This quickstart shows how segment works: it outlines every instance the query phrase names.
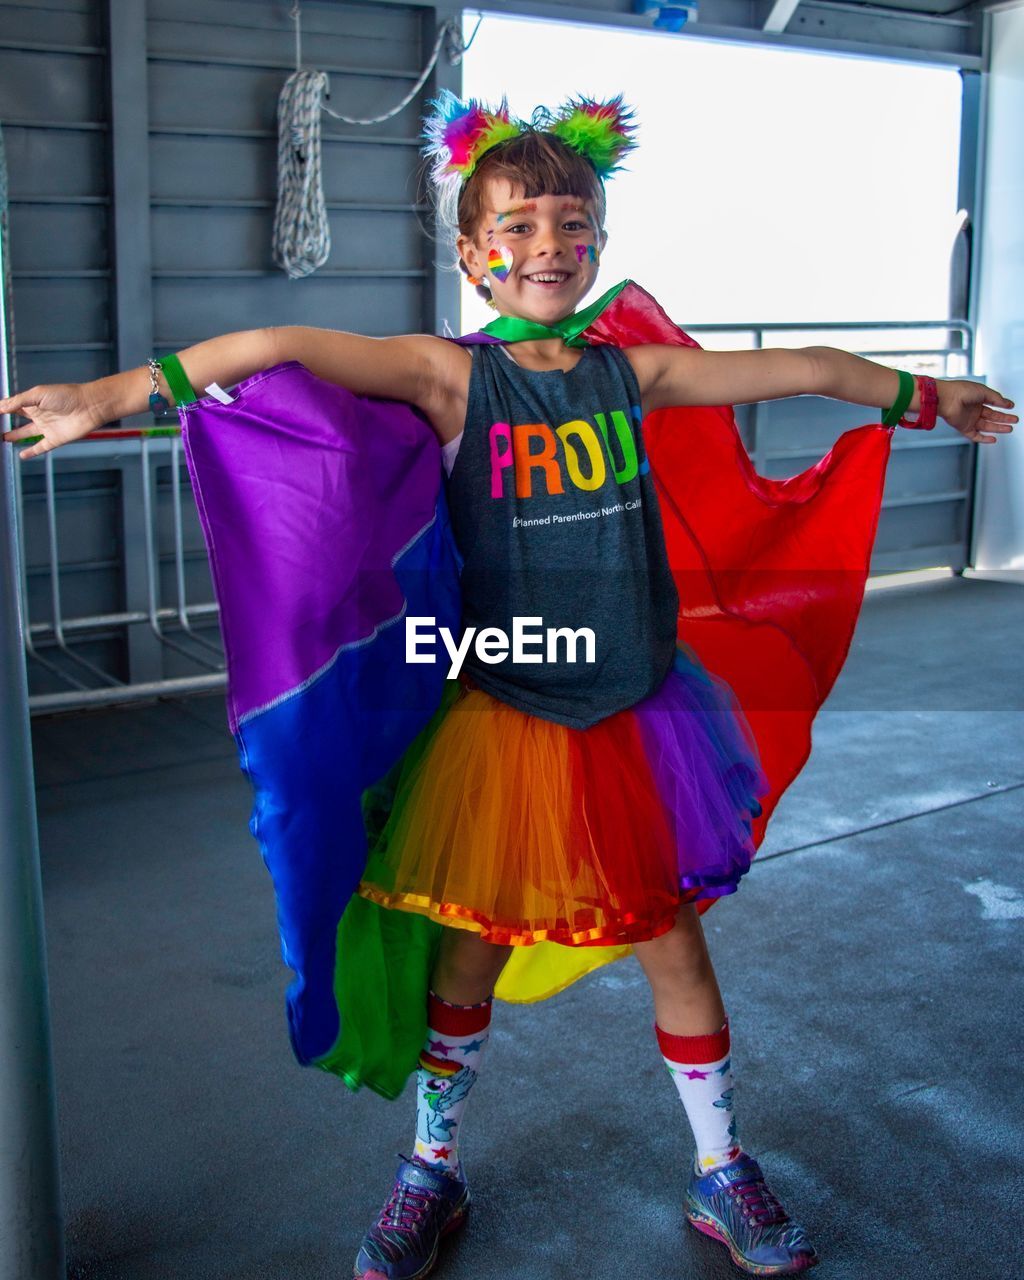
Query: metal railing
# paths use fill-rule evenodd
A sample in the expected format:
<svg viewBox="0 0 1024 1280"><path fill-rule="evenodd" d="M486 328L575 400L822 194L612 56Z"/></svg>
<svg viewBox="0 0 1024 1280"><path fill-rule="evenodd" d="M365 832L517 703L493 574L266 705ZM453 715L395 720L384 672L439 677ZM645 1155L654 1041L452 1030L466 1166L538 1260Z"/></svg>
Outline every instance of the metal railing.
<svg viewBox="0 0 1024 1280"><path fill-rule="evenodd" d="M46 547L45 568L49 581L49 617L44 620L30 618L25 529L25 499L21 465L15 468L18 521L18 566L21 577L22 626L29 669L47 673L60 689L30 695L30 710L36 714L211 691L226 686L225 663L221 646L197 630L216 621L219 611L214 599L188 600L182 490L182 446L178 427L103 429L82 440L83 447L105 442L138 442L138 491L141 495L143 589L137 607L75 616L65 615L62 582L67 567L62 563L55 454L23 465L42 471ZM695 335L746 335L753 348L763 347L765 334L842 335L889 333L941 331L946 344L927 347L874 346L859 353L946 377L954 360L960 365L952 372L968 376L973 368L974 331L964 320L916 321L771 323L765 322L694 325L686 328ZM139 629L148 635L150 647L165 659L172 654L196 668L192 674L139 678L128 671L126 679L80 652L81 642L113 630L126 638ZM172 521L170 562L173 566L173 588L168 601L163 598L154 479L156 464L169 464ZM757 429L758 406L750 406L746 427L756 467L767 457L765 443ZM122 570L129 551L127 537L122 544ZM919 447L918 441L900 447Z"/></svg>
<svg viewBox="0 0 1024 1280"><path fill-rule="evenodd" d="M33 621L29 616L28 567L24 531L24 484L17 468L16 493L20 513L18 546L24 616L22 620L27 658L67 687L59 692L32 694L29 707L34 714L215 690L226 685L225 661L221 647L196 632L195 621L215 621L219 611L215 601L188 602L186 588L180 427L105 430L92 433L83 443L139 441L138 457L142 505L143 549L146 608L65 617L61 585L62 569L58 523L54 453L42 457L46 519L47 561L51 615L47 621ZM68 638L135 627L146 628L161 648L175 652L202 670L202 674L141 680L125 680L78 653ZM170 466L173 527L174 604L165 604L161 599L153 467L159 456L153 447L156 440L164 441ZM177 634L168 634L169 623Z"/></svg>

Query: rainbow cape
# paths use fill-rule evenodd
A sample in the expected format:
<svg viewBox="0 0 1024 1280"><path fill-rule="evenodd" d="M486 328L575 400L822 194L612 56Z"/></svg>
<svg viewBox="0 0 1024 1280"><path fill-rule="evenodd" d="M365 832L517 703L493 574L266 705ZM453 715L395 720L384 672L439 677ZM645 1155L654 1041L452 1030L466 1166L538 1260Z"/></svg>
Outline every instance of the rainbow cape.
<svg viewBox="0 0 1024 1280"><path fill-rule="evenodd" d="M227 659L229 724L255 795L251 824L274 884L283 958L295 975L285 995L291 1040L297 1059L393 1099L400 1093L417 1060L425 1029L425 993L442 926L415 914L384 909L356 895L371 835L389 812L391 772L435 716L444 715L456 687L445 680L445 665L404 662L404 616L425 615L454 630L460 625L459 556L447 515L439 445L425 419L404 403L357 397L289 361L241 382L230 405L208 398L180 407L183 437L218 600ZM734 689L755 734L771 790L754 828L757 845L780 797L810 754L812 720L843 666L861 604L880 508L892 431L877 423L846 431L821 461L789 480L769 480L754 473L729 407L667 409L648 415L642 426L680 600L678 637ZM629 950L626 946L572 948L542 942L515 951L495 994L511 1002L542 999ZM588 320L584 340L623 347L649 342L697 346L643 289L628 281ZM459 341L495 341L481 333Z"/></svg>

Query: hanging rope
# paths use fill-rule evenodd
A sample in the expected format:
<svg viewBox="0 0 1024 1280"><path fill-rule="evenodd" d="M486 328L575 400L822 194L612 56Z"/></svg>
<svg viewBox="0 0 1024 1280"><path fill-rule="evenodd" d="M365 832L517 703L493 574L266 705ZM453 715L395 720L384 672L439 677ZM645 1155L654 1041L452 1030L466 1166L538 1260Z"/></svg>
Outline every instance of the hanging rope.
<svg viewBox="0 0 1024 1280"><path fill-rule="evenodd" d="M278 189L272 237L273 260L293 279L306 277L327 261L332 244L323 189L321 165L321 101L327 86L327 74L315 71L298 71L287 79L278 101Z"/></svg>
<svg viewBox="0 0 1024 1280"><path fill-rule="evenodd" d="M293 279L308 276L327 261L332 246L322 179L321 123L323 111L344 123L363 126L386 122L398 114L417 97L436 65L447 42L449 60L456 65L473 39L464 43L458 23L451 18L440 27L429 61L411 89L399 103L381 115L365 118L348 116L327 107L324 100L330 96L328 76L325 72L301 69L301 6L295 4L290 12L296 27L296 70L285 82L278 101L278 189L272 241L273 260Z"/></svg>

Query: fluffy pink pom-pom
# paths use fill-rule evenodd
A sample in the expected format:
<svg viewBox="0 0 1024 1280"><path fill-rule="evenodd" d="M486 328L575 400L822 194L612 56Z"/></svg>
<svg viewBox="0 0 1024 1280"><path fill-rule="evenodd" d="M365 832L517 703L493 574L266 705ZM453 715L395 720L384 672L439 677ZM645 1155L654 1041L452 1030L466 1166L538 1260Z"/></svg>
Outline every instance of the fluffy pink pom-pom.
<svg viewBox="0 0 1024 1280"><path fill-rule="evenodd" d="M432 158L434 181L439 182L455 177L464 182L471 175L483 154L502 141L520 135L524 126L511 118L507 102L504 98L497 108L491 109L473 98L464 102L447 90L431 104L435 110L425 121L425 154Z"/></svg>

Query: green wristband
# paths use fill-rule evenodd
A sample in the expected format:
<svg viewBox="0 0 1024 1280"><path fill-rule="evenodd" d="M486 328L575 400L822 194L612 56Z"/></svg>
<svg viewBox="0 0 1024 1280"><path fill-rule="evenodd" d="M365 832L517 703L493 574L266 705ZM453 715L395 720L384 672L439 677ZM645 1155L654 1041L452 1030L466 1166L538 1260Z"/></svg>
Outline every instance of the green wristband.
<svg viewBox="0 0 1024 1280"><path fill-rule="evenodd" d="M158 362L174 397L177 406L196 402L199 398L192 387L176 353L162 357Z"/></svg>
<svg viewBox="0 0 1024 1280"><path fill-rule="evenodd" d="M900 370L898 374L900 382L898 394L890 408L886 410L882 419L882 424L888 427L897 425L906 412L913 398L915 390L915 380L913 375L906 371Z"/></svg>

